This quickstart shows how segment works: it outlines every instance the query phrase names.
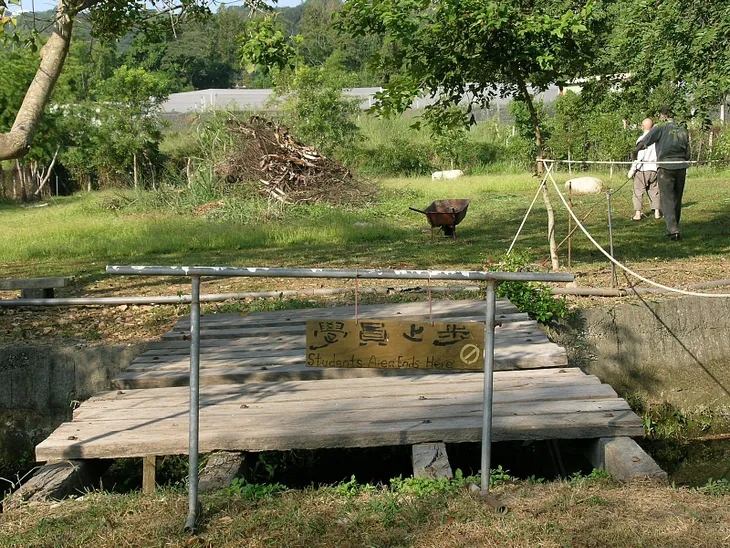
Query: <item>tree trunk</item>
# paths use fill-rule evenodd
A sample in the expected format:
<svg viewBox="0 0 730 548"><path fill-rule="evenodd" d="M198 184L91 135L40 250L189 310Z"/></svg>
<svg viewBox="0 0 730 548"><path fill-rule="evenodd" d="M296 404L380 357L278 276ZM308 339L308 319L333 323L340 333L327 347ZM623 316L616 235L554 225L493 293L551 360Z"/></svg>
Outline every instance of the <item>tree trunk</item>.
<svg viewBox="0 0 730 548"><path fill-rule="evenodd" d="M57 145L57 148L54 154L52 161L47 170L40 181L38 189L35 191L35 195L39 195L49 179L51 175L56 162L60 147L60 145Z"/></svg>
<svg viewBox="0 0 730 548"><path fill-rule="evenodd" d="M559 259L555 239L555 220L554 213L548 191L548 184L543 185L543 198L546 207L548 218L548 235L551 260L553 270L559 269L560 267Z"/></svg>
<svg viewBox="0 0 730 548"><path fill-rule="evenodd" d="M138 188L138 182L137 161L137 156L135 152L133 155L133 179L134 189L137 190Z"/></svg>
<svg viewBox="0 0 730 548"><path fill-rule="evenodd" d="M41 63L30 85L10 131L5 133L0 133L0 160L19 159L28 153L45 108L63 67L69 48L72 33L73 21L68 8L62 0L57 9L56 18L53 32L40 52Z"/></svg>
<svg viewBox="0 0 730 548"><path fill-rule="evenodd" d="M30 174L29 195L35 195L34 186L39 177L38 174L38 161L30 161Z"/></svg>
<svg viewBox="0 0 730 548"><path fill-rule="evenodd" d="M537 171L540 175L543 171L542 158L543 160L542 149L543 144L538 115L532 97L529 92L525 82L520 82L520 90L522 95L522 99L527 106L530 114L531 121L534 127L537 153ZM560 266L555 237L555 222L554 213L548 191L548 185L543 185L543 199L546 206L548 217L548 236L551 260L553 270L558 270Z"/></svg>
<svg viewBox="0 0 730 548"><path fill-rule="evenodd" d="M23 199L23 179L20 161L16 158L16 167L18 179L17 185L14 189L14 199L17 199L17 192L16 188L20 186L21 192L21 199Z"/></svg>

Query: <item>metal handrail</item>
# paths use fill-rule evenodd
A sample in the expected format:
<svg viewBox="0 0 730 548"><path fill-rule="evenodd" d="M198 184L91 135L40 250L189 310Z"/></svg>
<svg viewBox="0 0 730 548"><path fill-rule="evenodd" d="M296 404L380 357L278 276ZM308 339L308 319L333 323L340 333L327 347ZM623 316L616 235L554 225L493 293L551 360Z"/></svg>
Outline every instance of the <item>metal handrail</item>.
<svg viewBox="0 0 730 548"><path fill-rule="evenodd" d="M106 266L107 274L131 275L172 276L251 277L282 278L348 278L371 279L412 279L485 281L489 280L504 281L571 282L574 278L572 274L528 272L506 272L455 270L343 269L299 268L231 267L188 266Z"/></svg>
<svg viewBox="0 0 730 548"><path fill-rule="evenodd" d="M496 301L496 281L572 282L574 278L573 274L529 272L492 272L461 270L411 270L288 268L180 266L106 266L106 273L117 275L170 276L190 277L192 282L191 315L189 438L189 509L185 529L194 534L199 511L198 494L199 403L200 321L200 276L232 277L394 279L465 280L487 282L485 319L484 394L481 458L481 496L492 505L499 506L489 494L489 483L491 455L492 406L493 390L495 317Z"/></svg>

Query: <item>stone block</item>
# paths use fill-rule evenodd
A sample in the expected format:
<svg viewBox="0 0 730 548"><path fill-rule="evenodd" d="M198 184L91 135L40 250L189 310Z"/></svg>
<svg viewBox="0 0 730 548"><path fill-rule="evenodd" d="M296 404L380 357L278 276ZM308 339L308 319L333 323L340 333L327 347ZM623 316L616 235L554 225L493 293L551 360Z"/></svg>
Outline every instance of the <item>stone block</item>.
<svg viewBox="0 0 730 548"><path fill-rule="evenodd" d="M445 445L444 443L429 443L425 444L412 445L413 476L437 479L443 477L451 479L453 474L448 458Z"/></svg>
<svg viewBox="0 0 730 548"><path fill-rule="evenodd" d="M224 489L231 485L233 479L245 474L247 469L246 454L241 452L217 452L210 455L204 469L199 478L199 492L203 493L216 491Z"/></svg>
<svg viewBox="0 0 730 548"><path fill-rule="evenodd" d="M589 447L587 456L595 468L609 472L614 479L623 482L629 482L636 479L655 479L667 481L667 474L656 463L633 439L626 437L618 437L616 438L601 438L597 440Z"/></svg>

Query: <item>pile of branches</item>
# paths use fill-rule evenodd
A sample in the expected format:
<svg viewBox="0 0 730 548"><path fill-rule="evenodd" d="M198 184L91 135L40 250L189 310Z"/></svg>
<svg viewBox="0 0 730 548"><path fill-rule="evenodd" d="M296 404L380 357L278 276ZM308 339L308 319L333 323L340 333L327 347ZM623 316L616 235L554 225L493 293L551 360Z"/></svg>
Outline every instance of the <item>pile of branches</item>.
<svg viewBox="0 0 730 548"><path fill-rule="evenodd" d="M328 203L339 204L361 202L369 194L364 185L343 165L322 155L313 147L304 145L296 141L286 128L258 116L253 116L246 122L231 119L227 123L227 129L233 137L233 151L215 166L217 174L232 183L253 182L257 185L257 191L266 198L284 203Z"/></svg>

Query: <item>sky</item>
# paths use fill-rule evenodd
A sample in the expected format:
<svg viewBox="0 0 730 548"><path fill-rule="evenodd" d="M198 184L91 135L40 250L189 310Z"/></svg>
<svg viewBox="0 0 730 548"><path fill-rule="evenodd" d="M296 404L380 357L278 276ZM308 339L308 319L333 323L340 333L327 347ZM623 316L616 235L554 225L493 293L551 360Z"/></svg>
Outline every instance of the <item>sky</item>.
<svg viewBox="0 0 730 548"><path fill-rule="evenodd" d="M55 8L58 4L58 0L35 0L35 10L39 12ZM301 4L304 0L279 0L277 5L280 7L289 7ZM21 6L23 10L31 11L33 6L33 0L21 0ZM240 5L242 2L226 2L226 5ZM11 11L15 13L17 6L10 6Z"/></svg>

